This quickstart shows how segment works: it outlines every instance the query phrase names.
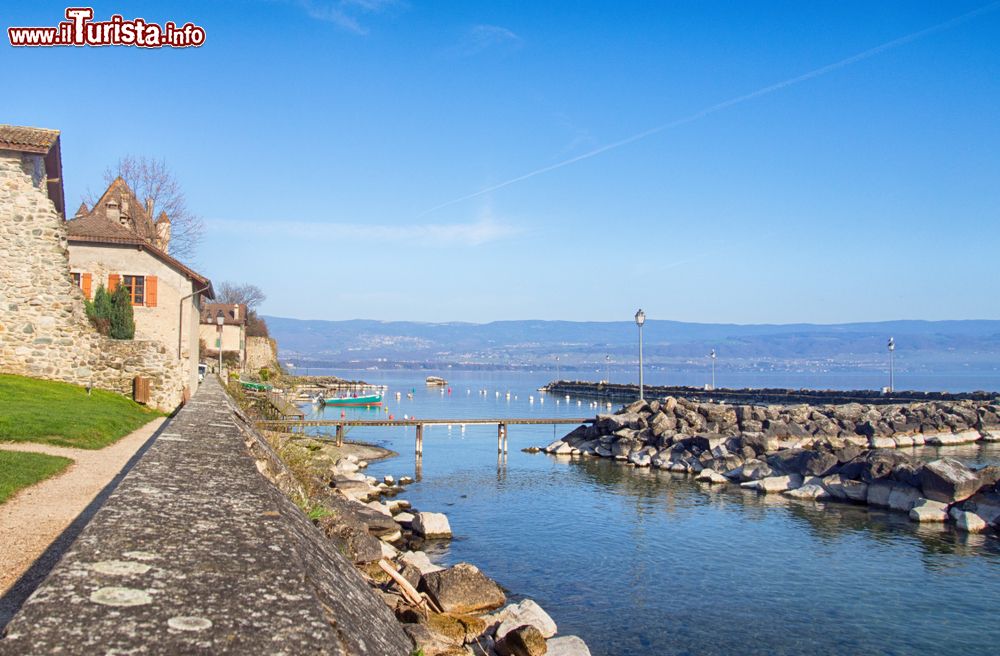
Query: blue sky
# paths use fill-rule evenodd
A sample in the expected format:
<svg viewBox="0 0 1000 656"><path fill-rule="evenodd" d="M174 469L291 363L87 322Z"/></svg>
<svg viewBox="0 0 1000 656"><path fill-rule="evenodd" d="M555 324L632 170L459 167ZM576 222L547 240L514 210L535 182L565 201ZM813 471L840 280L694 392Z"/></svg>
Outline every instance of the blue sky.
<svg viewBox="0 0 1000 656"><path fill-rule="evenodd" d="M433 2L374 0L220 0L196 2L94 2L95 16L198 23L207 30L206 46L182 51L112 48L0 49L1 122L61 129L67 203L73 209L88 188L98 192L105 167L127 152L165 158L209 228L195 264L214 280L253 281L268 293L264 313L301 318L489 321L526 318L588 320L629 319L639 305L653 318L732 323L834 322L893 319L1000 318L996 264L1000 233L1000 10L986 2L812 2ZM842 67L589 156L592 152L988 6L990 10ZM3 7L2 25L56 25L67 5L42 0Z"/></svg>

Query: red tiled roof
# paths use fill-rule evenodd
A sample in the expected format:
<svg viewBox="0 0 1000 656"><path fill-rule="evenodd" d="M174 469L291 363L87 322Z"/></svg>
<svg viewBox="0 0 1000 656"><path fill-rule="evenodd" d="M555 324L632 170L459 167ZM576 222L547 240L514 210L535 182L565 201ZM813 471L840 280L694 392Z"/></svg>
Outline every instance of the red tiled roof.
<svg viewBox="0 0 1000 656"><path fill-rule="evenodd" d="M143 239L127 228L105 218L91 214L84 217L75 218L66 222L68 240L72 243L107 244L132 245L148 252L162 261L178 270L199 284L208 287L206 296L214 299L214 291L210 280L154 246L148 241Z"/></svg>
<svg viewBox="0 0 1000 656"><path fill-rule="evenodd" d="M121 177L117 177L108 187L89 212L88 216L107 218L108 209L107 204L113 201L118 205L118 210L121 216L129 218L135 227L135 231L139 237L152 241L156 239L157 235L152 218L148 214L144 205L139 200L131 188Z"/></svg>
<svg viewBox="0 0 1000 656"><path fill-rule="evenodd" d="M0 149L4 149L42 154L48 153L59 138L60 132L57 130L0 124Z"/></svg>
<svg viewBox="0 0 1000 656"><path fill-rule="evenodd" d="M224 318L224 325L245 325L247 322L247 306L244 304L202 303L200 323L207 324L217 325L217 317L219 312L222 311ZM238 308L238 312L233 311Z"/></svg>

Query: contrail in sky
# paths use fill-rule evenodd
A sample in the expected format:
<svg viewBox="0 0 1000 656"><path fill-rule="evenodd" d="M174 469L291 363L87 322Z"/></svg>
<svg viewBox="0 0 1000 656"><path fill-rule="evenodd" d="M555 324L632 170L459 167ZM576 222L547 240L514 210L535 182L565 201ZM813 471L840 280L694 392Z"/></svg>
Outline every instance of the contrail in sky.
<svg viewBox="0 0 1000 656"><path fill-rule="evenodd" d="M949 29L1000 7L999 0L941 23L887 42L841 60L742 95L717 103L690 115L655 127L548 166L543 167L438 205L423 211L417 216L423 216L449 206L493 192L548 172L556 170L638 141L666 130L690 123L725 109L781 90L824 75L909 43L929 35Z"/></svg>

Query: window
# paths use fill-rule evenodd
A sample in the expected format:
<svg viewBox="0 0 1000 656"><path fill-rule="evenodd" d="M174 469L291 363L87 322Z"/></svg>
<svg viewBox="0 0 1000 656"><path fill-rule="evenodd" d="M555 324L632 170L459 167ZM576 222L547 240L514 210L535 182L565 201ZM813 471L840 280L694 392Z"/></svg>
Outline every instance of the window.
<svg viewBox="0 0 1000 656"><path fill-rule="evenodd" d="M82 276L80 272L71 272L72 279L74 284L78 287L82 287Z"/></svg>
<svg viewBox="0 0 1000 656"><path fill-rule="evenodd" d="M145 304L145 276L122 275L122 284L130 291L131 302L133 306L141 306Z"/></svg>

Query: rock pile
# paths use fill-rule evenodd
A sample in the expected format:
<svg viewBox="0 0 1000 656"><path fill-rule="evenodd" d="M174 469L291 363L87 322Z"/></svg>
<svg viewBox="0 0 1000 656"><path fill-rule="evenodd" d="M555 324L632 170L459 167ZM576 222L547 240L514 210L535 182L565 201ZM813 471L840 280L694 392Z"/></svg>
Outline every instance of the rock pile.
<svg viewBox="0 0 1000 656"><path fill-rule="evenodd" d="M973 471L951 457L924 464L894 448L926 445L946 445L1000 439L1000 402L944 401L895 405L754 406L696 402L667 396L664 400L636 401L615 414L598 415L593 425L581 426L544 448L545 453L613 458L638 467L651 467L694 475L696 480L710 485L733 484L762 493L781 493L794 498L839 500L866 504L907 512L914 521L954 521L961 530L978 531L1000 522L1000 466Z"/></svg>
<svg viewBox="0 0 1000 656"><path fill-rule="evenodd" d="M452 538L452 531L446 514L414 510L409 502L395 498L412 479L387 476L380 481L363 473L366 462L350 455L338 459L312 488L310 502L323 511L314 514L314 522L365 575L403 624L404 629L425 656L471 654L483 656L539 656L545 653L556 656L590 656L586 644L576 636L555 637L557 625L536 602L529 600L504 606L507 600L502 588L473 565L462 562L448 569L435 565L421 548L427 540ZM413 589L427 596L429 605L417 607L394 582L378 575L379 562L388 562Z"/></svg>

